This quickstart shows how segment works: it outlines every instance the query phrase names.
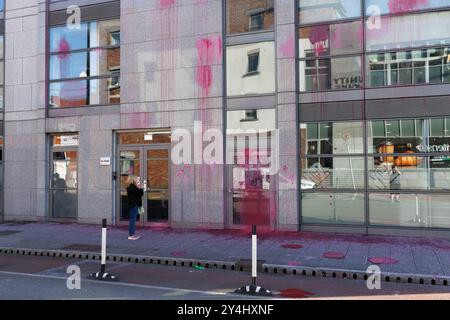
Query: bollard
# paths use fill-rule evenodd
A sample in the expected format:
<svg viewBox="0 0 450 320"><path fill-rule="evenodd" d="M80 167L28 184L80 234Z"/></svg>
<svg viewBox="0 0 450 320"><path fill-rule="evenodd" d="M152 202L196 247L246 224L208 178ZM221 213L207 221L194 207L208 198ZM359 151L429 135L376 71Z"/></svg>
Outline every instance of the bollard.
<svg viewBox="0 0 450 320"><path fill-rule="evenodd" d="M94 273L90 275L90 277L96 280L109 281L116 281L117 279L116 277L106 272L106 246L107 240L106 242L107 234L107 220L103 218L102 223L102 229L101 250L101 261L100 272Z"/></svg>
<svg viewBox="0 0 450 320"><path fill-rule="evenodd" d="M257 234L256 225L253 225L252 228L252 278L251 285L244 286L235 290L235 293L247 295L260 296L272 296L271 292L257 285Z"/></svg>

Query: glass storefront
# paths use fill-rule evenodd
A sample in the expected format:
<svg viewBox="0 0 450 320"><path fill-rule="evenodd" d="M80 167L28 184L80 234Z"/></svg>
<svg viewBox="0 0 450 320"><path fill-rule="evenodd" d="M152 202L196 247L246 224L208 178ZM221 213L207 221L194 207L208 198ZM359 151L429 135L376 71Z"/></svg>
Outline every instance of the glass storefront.
<svg viewBox="0 0 450 320"><path fill-rule="evenodd" d="M363 121L304 123L300 124L301 154L302 222L308 224L342 224L430 228L450 228L450 156L450 118L400 119L376 120L367 121L365 133ZM368 208L368 221L365 220L365 208Z"/></svg>
<svg viewBox="0 0 450 320"><path fill-rule="evenodd" d="M227 156L230 169L229 174L230 196L232 203L232 225L248 225L255 224L269 226L274 222L276 207L276 195L275 172L273 155L278 156L273 146L278 143L276 134L275 109L259 109L255 110L227 111Z"/></svg>

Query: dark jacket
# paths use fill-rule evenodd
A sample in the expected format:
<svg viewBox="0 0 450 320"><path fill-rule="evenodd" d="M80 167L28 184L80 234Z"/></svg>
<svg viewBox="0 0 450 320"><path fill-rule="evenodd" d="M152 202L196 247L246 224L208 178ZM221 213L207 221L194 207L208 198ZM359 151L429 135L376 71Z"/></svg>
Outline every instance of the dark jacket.
<svg viewBox="0 0 450 320"><path fill-rule="evenodd" d="M128 208L131 209L135 207L136 206L142 206L142 204L143 190L137 187L133 184L131 184L127 189Z"/></svg>

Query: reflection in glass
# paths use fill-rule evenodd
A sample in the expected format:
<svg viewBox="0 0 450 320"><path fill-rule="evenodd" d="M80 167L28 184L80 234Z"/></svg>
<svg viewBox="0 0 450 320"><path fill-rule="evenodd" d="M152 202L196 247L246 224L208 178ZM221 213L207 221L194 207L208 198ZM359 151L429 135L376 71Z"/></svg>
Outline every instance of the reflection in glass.
<svg viewBox="0 0 450 320"><path fill-rule="evenodd" d="M442 83L450 81L450 48L442 48L438 49L434 48L432 49L426 49L403 52L381 53L370 55L367 57L368 87L403 85L433 83Z"/></svg>
<svg viewBox="0 0 450 320"><path fill-rule="evenodd" d="M332 21L336 20L360 17L362 12L361 7L361 0L338 0L334 1L324 0L299 0L300 18L300 24L306 24L324 21Z"/></svg>
<svg viewBox="0 0 450 320"><path fill-rule="evenodd" d="M361 53L362 47L362 37L363 33L361 20L348 23L343 23L327 25L321 25L299 28L299 45L300 51L299 58L311 58L330 55L335 55L357 53Z"/></svg>
<svg viewBox="0 0 450 320"><path fill-rule="evenodd" d="M51 180L50 181L52 218L76 218L77 214L77 189L78 181L77 177L78 163L78 156L77 151L52 151L52 163L53 167Z"/></svg>
<svg viewBox="0 0 450 320"><path fill-rule="evenodd" d="M302 222L308 224L360 224L364 223L364 195L361 193L315 193L310 192L306 193L302 193L302 197L301 201L302 205Z"/></svg>
<svg viewBox="0 0 450 320"><path fill-rule="evenodd" d="M313 60L302 60L299 65L300 69L300 91L313 91L311 92L327 90L350 89L357 89L362 87L361 56L356 56L354 57L332 58Z"/></svg>
<svg viewBox="0 0 450 320"><path fill-rule="evenodd" d="M302 159L302 189L323 189L327 188L344 189L360 189L364 187L364 158L360 157L322 157L320 158L312 158Z"/></svg>
<svg viewBox="0 0 450 320"><path fill-rule="evenodd" d="M111 20L98 21L90 22L89 39L90 44L90 48L101 47L116 45L120 45L120 32L119 34L120 26L120 19L115 19Z"/></svg>
<svg viewBox="0 0 450 320"><path fill-rule="evenodd" d="M140 151L136 150L128 150L124 151L120 151L119 157L120 183L120 221L128 221L129 219L128 196L127 198L128 179L130 175L134 175L140 177Z"/></svg>
<svg viewBox="0 0 450 320"><path fill-rule="evenodd" d="M366 50L370 51L417 47L422 46L442 46L450 44L450 36L448 32L450 25L450 11L443 11L441 12L433 12L414 15L382 16L380 23L380 28L366 28Z"/></svg>
<svg viewBox="0 0 450 320"><path fill-rule="evenodd" d="M88 76L88 66L87 52L79 52L75 53L68 53L63 55L59 54L50 56L50 75L49 73L50 80L60 79L75 78L84 78Z"/></svg>
<svg viewBox="0 0 450 320"><path fill-rule="evenodd" d="M274 0L227 0L227 33L232 34L268 30L272 30L274 23Z"/></svg>
<svg viewBox="0 0 450 320"><path fill-rule="evenodd" d="M114 78L99 78L101 79L81 80L75 80L59 82L50 82L49 95L50 107L73 107L91 105L97 105L116 104L120 103L120 82L116 83Z"/></svg>
<svg viewBox="0 0 450 320"><path fill-rule="evenodd" d="M397 200L392 201L389 193L371 193L369 196L369 215L370 223L374 225L409 227L450 228L450 216L448 208L448 194L435 194L431 195L419 194L401 194Z"/></svg>
<svg viewBox="0 0 450 320"><path fill-rule="evenodd" d="M275 49L273 41L231 46L227 47L227 96L235 96L255 94L273 93L275 90Z"/></svg>
<svg viewBox="0 0 450 320"><path fill-rule="evenodd" d="M84 49L88 48L88 23L81 23L79 28L75 28L69 29L66 25L57 27L50 28L50 52L58 52L64 55L67 52L80 49Z"/></svg>
<svg viewBox="0 0 450 320"><path fill-rule="evenodd" d="M403 1L381 0L365 0L366 8L367 13L370 6L375 6L379 9L381 14L398 14L417 11L421 10L437 8L443 7L450 6L450 0L428 0L424 1L410 0Z"/></svg>
<svg viewBox="0 0 450 320"><path fill-rule="evenodd" d="M342 155L359 154L363 153L363 135L364 127L362 122L355 121L353 122L329 122L300 124L301 142L301 155L314 155L318 154L327 155L338 154Z"/></svg>

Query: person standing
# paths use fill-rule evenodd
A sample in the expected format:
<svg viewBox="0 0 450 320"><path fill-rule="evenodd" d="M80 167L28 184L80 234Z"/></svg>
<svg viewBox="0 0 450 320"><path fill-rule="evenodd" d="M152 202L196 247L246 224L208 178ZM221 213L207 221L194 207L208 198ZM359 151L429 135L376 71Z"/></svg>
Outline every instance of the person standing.
<svg viewBox="0 0 450 320"><path fill-rule="evenodd" d="M142 205L143 190L140 185L139 177L133 176L135 175L130 175L128 179L127 196L129 212L129 233L128 240L137 240L142 236L138 236L135 234L136 230L136 220L138 213L139 209Z"/></svg>
<svg viewBox="0 0 450 320"><path fill-rule="evenodd" d="M390 190L393 191L397 191L401 189L401 173L399 169L398 169L396 165L393 165L391 170L390 181ZM391 202L396 201L396 202L400 201L400 193L391 193Z"/></svg>

